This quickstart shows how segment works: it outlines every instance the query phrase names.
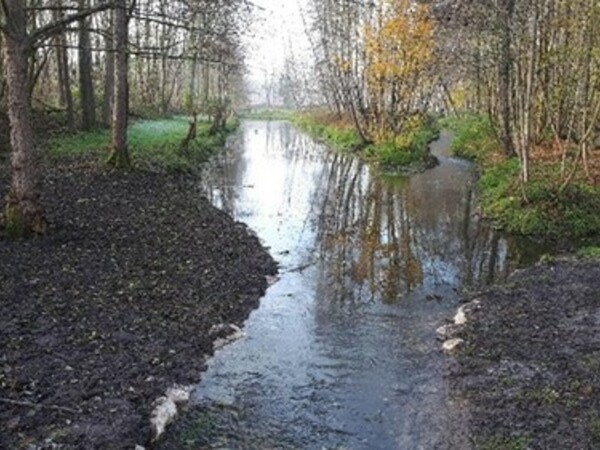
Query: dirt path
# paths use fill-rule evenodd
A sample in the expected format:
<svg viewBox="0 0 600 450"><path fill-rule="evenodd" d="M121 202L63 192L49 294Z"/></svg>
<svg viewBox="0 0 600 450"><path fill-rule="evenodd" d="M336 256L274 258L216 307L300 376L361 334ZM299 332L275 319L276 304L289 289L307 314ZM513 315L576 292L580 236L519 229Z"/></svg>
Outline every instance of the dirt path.
<svg viewBox="0 0 600 450"><path fill-rule="evenodd" d="M540 265L515 273L506 284L482 293L477 297L481 304L469 317L469 321L457 336L465 340L456 357L450 379L460 398L465 400L470 416L470 429L477 449L600 449L600 317L600 261L561 260L556 262Z"/></svg>
<svg viewBox="0 0 600 450"><path fill-rule="evenodd" d="M174 383L198 382L205 355L211 352L213 337L208 334L213 324L242 323L267 288L266 276L276 273L276 264L248 229L217 210L197 194L193 178L181 176L140 173L126 174L108 173L89 167L52 169L44 181L45 202L52 227L47 237L14 243L0 236L0 449L26 448L47 438L68 448L132 449L136 444L146 444L149 438L149 416L153 401ZM5 175L0 178L0 196L7 190Z"/></svg>

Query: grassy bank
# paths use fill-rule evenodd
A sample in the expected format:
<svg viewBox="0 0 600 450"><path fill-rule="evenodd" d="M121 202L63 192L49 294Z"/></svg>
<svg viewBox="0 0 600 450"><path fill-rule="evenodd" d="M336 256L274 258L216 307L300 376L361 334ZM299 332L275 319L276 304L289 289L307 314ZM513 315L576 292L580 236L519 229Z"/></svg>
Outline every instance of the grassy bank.
<svg viewBox="0 0 600 450"><path fill-rule="evenodd" d="M531 155L530 181L522 188L519 179L519 162L517 158L508 159L503 155L492 125L486 117L476 116L464 116L459 119L445 119L442 124L453 130L455 137L452 146L453 154L475 161L480 169L479 189L481 210L487 216L493 219L498 227L513 233L556 239L561 238L586 238L600 235L600 184L581 176L574 179L566 188L562 188L563 180L561 176L561 153L551 142L541 143Z"/></svg>
<svg viewBox="0 0 600 450"><path fill-rule="evenodd" d="M203 161L224 145L226 136L230 132L238 125L233 122L224 132L213 135L209 134L210 124L206 122L198 122L196 139L191 142L187 151L182 151L181 145L188 132L189 125L186 118L178 117L177 118L156 120L144 120L133 123L128 129L129 150L134 165L141 168L150 169L185 171L192 170L199 161ZM56 160L84 156L101 160L107 157L110 140L110 132L106 130L94 130L96 131L78 133L73 135L50 138L48 142L48 154L52 160Z"/></svg>
<svg viewBox="0 0 600 450"><path fill-rule="evenodd" d="M337 150L356 153L375 165L383 173L404 174L422 171L433 166L436 162L429 152L429 144L439 136L439 130L434 120L414 120L408 124L403 134L375 143L365 144L363 140L350 120L337 118L330 114L320 113L307 113L296 115L293 120L299 128Z"/></svg>
<svg viewBox="0 0 600 450"><path fill-rule="evenodd" d="M288 109L274 108L261 108L257 109L254 109L242 111L240 115L243 119L252 120L263 120L267 121L280 120L292 120L294 116L294 112Z"/></svg>

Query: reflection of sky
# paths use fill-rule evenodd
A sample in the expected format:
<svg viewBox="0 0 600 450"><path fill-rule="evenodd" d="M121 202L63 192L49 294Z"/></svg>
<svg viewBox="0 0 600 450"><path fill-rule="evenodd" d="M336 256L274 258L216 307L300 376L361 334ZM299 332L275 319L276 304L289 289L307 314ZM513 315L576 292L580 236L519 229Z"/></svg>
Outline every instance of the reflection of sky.
<svg viewBox="0 0 600 450"><path fill-rule="evenodd" d="M244 413L227 433L228 448L277 448L288 437L294 442L288 448L418 448L417 443L429 449L447 440L442 431L444 395L440 365L442 361L434 336L435 326L455 310L453 300L442 302L408 301L398 305L338 301L335 284L327 276L331 268L317 262L319 240L337 227L344 227L354 239L363 216L360 206L371 198L371 179L367 168L357 160L343 160L283 123L245 122L237 141L208 168L204 178L205 188L221 204L227 204L236 219L244 221L255 231L282 266L280 281L271 287L245 326L246 338L216 353L194 394L195 401L205 404L222 403L234 406ZM344 209L347 204L352 208L328 221L322 213L332 206ZM268 435L274 441L254 440L255 433ZM353 283L348 289L361 289Z"/></svg>
<svg viewBox="0 0 600 450"><path fill-rule="evenodd" d="M245 122L237 138L207 169L203 178L205 191L237 219L249 224L281 264L280 280L270 288L245 326L246 337L216 353L194 394L194 400L203 404L226 403L242 413L224 434L228 440L219 448L345 448L360 449L465 448L464 444L450 445L453 415L446 396L442 369L445 360L438 347L434 329L454 314L458 299L452 288L461 285L471 271L474 279L487 276L490 265L504 266L508 258L504 242L469 214L469 166L450 160L430 172L404 180L382 180L372 175L368 167L357 159L329 152L285 123ZM410 259L422 273L407 296L406 262ZM354 273L361 258L371 265L374 280L357 281ZM380 293L382 284L396 288L391 301ZM371 252L364 237L368 229L375 230ZM389 276L392 262L398 270ZM291 446L279 445L290 437ZM500 251L491 253L495 241Z"/></svg>

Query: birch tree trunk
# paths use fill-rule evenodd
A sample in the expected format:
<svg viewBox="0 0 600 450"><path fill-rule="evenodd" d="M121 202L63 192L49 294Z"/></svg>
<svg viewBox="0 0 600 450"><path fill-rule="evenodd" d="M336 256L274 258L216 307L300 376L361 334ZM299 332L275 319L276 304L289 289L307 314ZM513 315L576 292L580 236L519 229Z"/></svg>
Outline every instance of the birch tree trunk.
<svg viewBox="0 0 600 450"><path fill-rule="evenodd" d="M515 0L501 0L502 7L500 33L501 33L499 71L499 89L501 124L501 138L505 153L509 157L514 156L515 152L514 147L512 125L512 111L511 107L512 87L512 64L513 60L511 47L512 43L512 20L514 12Z"/></svg>

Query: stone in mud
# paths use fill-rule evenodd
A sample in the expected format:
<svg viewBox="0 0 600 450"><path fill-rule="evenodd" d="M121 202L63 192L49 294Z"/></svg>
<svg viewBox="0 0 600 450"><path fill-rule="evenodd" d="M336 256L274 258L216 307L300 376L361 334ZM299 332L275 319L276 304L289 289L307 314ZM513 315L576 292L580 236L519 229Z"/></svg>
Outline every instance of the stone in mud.
<svg viewBox="0 0 600 450"><path fill-rule="evenodd" d="M443 343L442 347L445 352L450 353L454 353L458 348L460 346L464 343L464 340L460 338L454 338L448 340Z"/></svg>
<svg viewBox="0 0 600 450"><path fill-rule="evenodd" d="M446 341L452 338L458 334L463 328L452 323L447 324L443 325L436 329L436 333L439 340Z"/></svg>
<svg viewBox="0 0 600 450"><path fill-rule="evenodd" d="M455 325L460 326L467 324L467 315L471 313L480 308L480 300L474 300L461 306L458 310L453 320Z"/></svg>
<svg viewBox="0 0 600 450"><path fill-rule="evenodd" d="M156 440L163 434L167 427L178 414L178 409L177 405L179 404L188 402L192 388L190 387L175 386L168 389L165 396L159 398L156 402L156 406L152 414L151 423L154 434L154 439Z"/></svg>

